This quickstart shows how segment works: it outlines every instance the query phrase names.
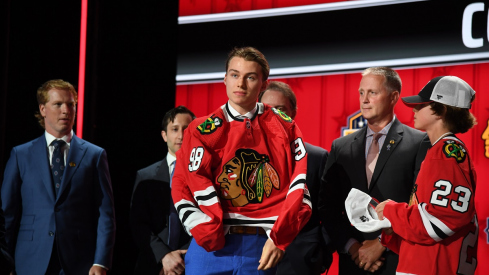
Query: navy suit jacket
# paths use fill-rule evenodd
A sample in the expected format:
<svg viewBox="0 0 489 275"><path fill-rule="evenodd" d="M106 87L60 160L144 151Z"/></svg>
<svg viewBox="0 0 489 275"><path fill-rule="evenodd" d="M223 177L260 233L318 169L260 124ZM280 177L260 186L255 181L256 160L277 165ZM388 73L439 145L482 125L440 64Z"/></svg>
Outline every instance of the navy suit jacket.
<svg viewBox="0 0 489 275"><path fill-rule="evenodd" d="M6 223L6 239L10 254L14 257L17 275L43 275L48 267L55 238L58 246L60 262L65 273L86 275L94 263L110 268L112 260L115 237L115 220L112 189L106 153L103 149L75 136L72 138L61 185L57 197L53 186L45 134L37 139L13 148L5 170L1 194Z"/></svg>
<svg viewBox="0 0 489 275"><path fill-rule="evenodd" d="M276 275L310 274L311 275L315 274L318 275L324 272L324 269L328 269L332 260L332 254L326 244L328 236L323 236L325 233L321 228L320 220L317 206L322 173L328 157L328 152L324 149L305 142L307 154L307 167L306 184L311 196L312 208L312 215L308 222L301 231L287 248L283 259L279 262Z"/></svg>
<svg viewBox="0 0 489 275"><path fill-rule="evenodd" d="M389 199L399 202L408 202L411 192L422 162L430 145L427 134L409 127L395 119L387 135L380 152L372 177L370 187L367 182L365 164L366 166L365 148L367 127L365 127L352 134L336 139L333 143L326 165L322 179L319 202L319 208L322 223L331 238L333 246L339 251L343 250L348 240L353 238L360 242L377 239L381 231L370 233L362 233L352 226L346 215L344 202L352 187L367 193L380 202ZM361 269L351 260L351 256L340 252L339 264L340 274L372 274ZM395 274L398 258L392 251L386 251L383 255L386 259L382 268L374 274Z"/></svg>
<svg viewBox="0 0 489 275"><path fill-rule="evenodd" d="M134 188L133 193L130 215L131 225L133 236L139 248L139 253L134 274L158 274L162 267L160 262L163 257L172 250L168 245L168 218L170 213L171 195L169 171L166 156L164 159L138 171ZM185 231L181 225L180 230L179 249L187 249L189 245L191 237Z"/></svg>
<svg viewBox="0 0 489 275"><path fill-rule="evenodd" d="M10 255L8 254L6 246L5 237L5 222L3 212L3 211L0 207L0 275L9 275L13 268L13 261Z"/></svg>

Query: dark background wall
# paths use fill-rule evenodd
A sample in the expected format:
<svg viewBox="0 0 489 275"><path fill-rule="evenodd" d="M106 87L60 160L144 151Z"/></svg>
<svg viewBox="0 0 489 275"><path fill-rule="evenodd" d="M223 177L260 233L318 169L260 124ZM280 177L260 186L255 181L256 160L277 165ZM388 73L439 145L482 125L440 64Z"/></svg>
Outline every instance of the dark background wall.
<svg viewBox="0 0 489 275"><path fill-rule="evenodd" d="M136 171L161 159L166 153L166 147L160 135L160 122L164 113L174 106L175 96L176 54L178 1L113 1L91 0L88 7L87 62L85 89L85 110L83 138L107 150L115 200L117 227L116 243L113 267L110 274L131 274L137 255L137 249L134 244L129 227L129 204ZM3 179L3 173L11 148L40 136L44 132L33 116L38 109L35 94L38 87L47 80L61 78L78 87L78 69L81 1L22 1L4 0L0 5L0 90L0 178Z"/></svg>

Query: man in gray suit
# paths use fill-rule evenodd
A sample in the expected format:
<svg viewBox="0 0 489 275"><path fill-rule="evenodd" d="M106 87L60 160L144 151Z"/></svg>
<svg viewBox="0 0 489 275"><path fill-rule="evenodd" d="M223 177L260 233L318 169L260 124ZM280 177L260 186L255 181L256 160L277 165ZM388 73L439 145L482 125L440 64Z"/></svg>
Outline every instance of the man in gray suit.
<svg viewBox="0 0 489 275"><path fill-rule="evenodd" d="M171 177L176 159L175 153L180 149L183 139L183 133L195 116L190 110L183 106L179 106L167 112L163 118L161 135L168 147L168 154L164 159L138 171L134 188L130 214L131 223L133 235L139 248L139 253L134 274L174 274L182 274L185 268L183 258L190 241L190 236L185 232L178 219L178 225L176 229L180 231L175 244L171 244L169 238L171 210L173 206L171 199Z"/></svg>
<svg viewBox="0 0 489 275"><path fill-rule="evenodd" d="M378 239L382 232L363 233L352 227L346 215L344 202L351 188L356 188L368 194L379 201L390 199L397 201L408 202L415 181L426 152L430 145L426 134L402 124L396 117L394 113L394 108L399 98L402 86L400 77L394 70L384 67L373 67L365 70L362 74L359 90L360 106L363 116L367 121L367 126L356 132L333 141L330 154L325 167L320 190L319 207L322 223L331 238L333 246L339 252L339 274L369 274L373 271L377 274L395 274L398 256L381 245Z"/></svg>
<svg viewBox="0 0 489 275"><path fill-rule="evenodd" d="M312 209L312 213L311 218L287 249L283 258L278 265L277 272L278 275L306 274L313 275L318 275L324 272L330 265L332 261L332 254L326 245L328 237L323 235L321 228L317 207L319 189L322 172L328 156L328 152L324 149L310 144L306 142L305 145L308 153L307 166L306 184L311 195ZM276 81L271 81L265 90L260 93L258 101L269 105L283 112L294 120L297 113L297 100L295 95L290 86L285 83Z"/></svg>

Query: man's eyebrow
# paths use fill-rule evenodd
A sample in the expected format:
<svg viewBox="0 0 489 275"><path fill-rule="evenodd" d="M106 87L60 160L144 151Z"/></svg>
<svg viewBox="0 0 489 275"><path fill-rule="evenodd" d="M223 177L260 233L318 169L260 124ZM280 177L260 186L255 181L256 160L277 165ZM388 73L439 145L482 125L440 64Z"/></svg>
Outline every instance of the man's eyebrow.
<svg viewBox="0 0 489 275"><path fill-rule="evenodd" d="M228 71L229 72L234 72L239 73L241 72L235 69L230 68ZM258 72L247 72L249 73L245 73L245 75L252 75L250 74L257 75L258 77Z"/></svg>

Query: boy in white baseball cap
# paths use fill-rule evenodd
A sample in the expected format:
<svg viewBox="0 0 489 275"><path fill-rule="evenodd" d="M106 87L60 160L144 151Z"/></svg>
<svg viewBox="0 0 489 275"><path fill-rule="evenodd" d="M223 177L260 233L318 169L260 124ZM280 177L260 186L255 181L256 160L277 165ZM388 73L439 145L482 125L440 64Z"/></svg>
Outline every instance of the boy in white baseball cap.
<svg viewBox="0 0 489 275"><path fill-rule="evenodd" d="M469 111L471 104L475 97L475 91L463 80L454 76L443 76L432 79L417 95L401 99L409 107L413 107L415 128L427 131L432 147L428 151L417 178L409 204L386 201L379 204L376 209L379 219L388 219L393 227L384 229L381 240L383 245L399 254L398 273L407 274L473 274L477 263L477 236L478 228L474 202L476 185L476 174L465 145L455 134L466 132L476 124L476 119Z"/></svg>

